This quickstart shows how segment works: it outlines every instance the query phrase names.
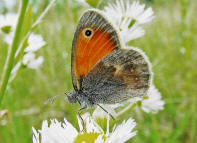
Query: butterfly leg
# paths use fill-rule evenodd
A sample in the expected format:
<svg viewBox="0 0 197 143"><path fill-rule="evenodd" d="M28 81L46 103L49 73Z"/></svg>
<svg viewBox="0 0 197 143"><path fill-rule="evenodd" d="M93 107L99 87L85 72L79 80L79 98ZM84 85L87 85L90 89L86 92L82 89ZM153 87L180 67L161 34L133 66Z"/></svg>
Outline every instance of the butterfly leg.
<svg viewBox="0 0 197 143"><path fill-rule="evenodd" d="M97 105L104 111L111 116L111 117L114 121L115 119L112 114L111 114L105 109L100 105L99 104L95 104Z"/></svg>
<svg viewBox="0 0 197 143"><path fill-rule="evenodd" d="M79 109L78 109L77 113L82 123L83 128L82 131L79 132L83 132L85 129L85 123L82 117L80 112L88 107L85 106L83 107Z"/></svg>

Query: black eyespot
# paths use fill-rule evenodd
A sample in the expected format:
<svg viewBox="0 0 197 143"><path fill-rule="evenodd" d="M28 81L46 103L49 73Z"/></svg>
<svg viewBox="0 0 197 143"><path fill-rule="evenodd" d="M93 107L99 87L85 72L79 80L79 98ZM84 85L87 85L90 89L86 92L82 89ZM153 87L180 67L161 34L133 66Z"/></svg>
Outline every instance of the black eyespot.
<svg viewBox="0 0 197 143"><path fill-rule="evenodd" d="M92 31L88 29L85 31L85 35L88 37L92 35Z"/></svg>

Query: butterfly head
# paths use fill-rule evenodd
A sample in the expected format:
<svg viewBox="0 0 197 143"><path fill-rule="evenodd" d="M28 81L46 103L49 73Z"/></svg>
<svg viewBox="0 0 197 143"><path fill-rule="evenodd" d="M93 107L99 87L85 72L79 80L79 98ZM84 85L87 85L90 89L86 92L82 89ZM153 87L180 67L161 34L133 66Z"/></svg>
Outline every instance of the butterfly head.
<svg viewBox="0 0 197 143"><path fill-rule="evenodd" d="M67 96L66 95L67 100L71 103L76 103L77 101L76 95L77 96L76 92L72 91L73 92L65 93Z"/></svg>
<svg viewBox="0 0 197 143"><path fill-rule="evenodd" d="M91 107L95 104L92 102L93 101L89 99L84 93L80 93L75 91L73 91L69 93L66 93L67 97L66 95L68 101L73 104L78 102L80 105L88 107Z"/></svg>

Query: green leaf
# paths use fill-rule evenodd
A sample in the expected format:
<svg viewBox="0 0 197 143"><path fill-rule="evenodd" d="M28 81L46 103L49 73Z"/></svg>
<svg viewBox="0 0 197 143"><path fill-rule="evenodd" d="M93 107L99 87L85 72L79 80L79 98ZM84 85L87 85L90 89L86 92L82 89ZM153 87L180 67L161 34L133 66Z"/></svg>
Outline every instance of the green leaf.
<svg viewBox="0 0 197 143"><path fill-rule="evenodd" d="M26 12L23 24L23 28L22 33L20 38L20 42L24 37L30 30L32 26L33 21L32 14L32 10L30 5L29 5L26 11Z"/></svg>
<svg viewBox="0 0 197 143"><path fill-rule="evenodd" d="M96 8L98 5L100 1L101 0L85 0L90 6Z"/></svg>
<svg viewBox="0 0 197 143"><path fill-rule="evenodd" d="M142 105L142 101L137 101L137 105L141 107Z"/></svg>
<svg viewBox="0 0 197 143"><path fill-rule="evenodd" d="M6 33L4 34L9 34L11 31L12 27L9 25L5 26L4 26L1 28L2 32Z"/></svg>
<svg viewBox="0 0 197 143"><path fill-rule="evenodd" d="M129 28L131 28L136 22L136 20L134 19L132 19L128 27Z"/></svg>

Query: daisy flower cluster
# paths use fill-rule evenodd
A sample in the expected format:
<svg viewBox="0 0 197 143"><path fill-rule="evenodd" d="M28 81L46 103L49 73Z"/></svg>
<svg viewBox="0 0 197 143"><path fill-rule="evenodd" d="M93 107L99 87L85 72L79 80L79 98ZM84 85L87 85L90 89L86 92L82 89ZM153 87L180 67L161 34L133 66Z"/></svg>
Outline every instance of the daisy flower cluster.
<svg viewBox="0 0 197 143"><path fill-rule="evenodd" d="M36 143L54 142L59 143L66 142L70 143L75 142L80 142L87 143L91 142L100 143L122 143L127 141L136 135L137 131L132 131L136 124L133 119L129 119L121 124L113 127L112 132L109 131L109 115L98 106L93 112L92 116L88 113L84 113L89 115L88 118L82 117L85 123L85 131L81 131L83 130L82 124L78 118L78 123L81 133L76 130L71 123L64 119L64 123L59 123L56 119L52 120L49 126L47 121L43 121L42 129L37 131L33 128L33 142ZM145 8L145 4L141 4L137 1L132 2L132 4L130 0L116 0L116 3L111 3L105 6L103 10L99 10L111 23L118 31L123 48L136 50L141 53L149 64L151 66L150 62L148 58L144 52L138 48L132 47L128 45L128 42L137 38L142 37L145 33L144 28L143 30L142 25L152 21L154 17L152 8ZM145 112L154 114L161 110L163 110L165 102L160 98L162 98L161 94L151 80L151 84L146 97L142 98L134 98L129 100L125 103L110 105L100 105L112 115L115 117L117 117L129 110L134 108L139 107ZM94 120L98 118L107 118L107 128L106 133ZM86 7L91 7L86 0L76 0L81 4Z"/></svg>
<svg viewBox="0 0 197 143"><path fill-rule="evenodd" d="M112 24L118 29L120 35L121 41L122 39L123 44L127 44L130 41L140 37L144 35L144 34L145 33L141 25L150 22L154 18L152 8L149 8L145 9L145 4L140 4L139 1L134 1L132 4L130 0L123 1L125 0L117 0L116 3L112 3L105 7L103 11L105 15Z"/></svg>
<svg viewBox="0 0 197 143"><path fill-rule="evenodd" d="M35 52L42 48L42 47L46 45L46 43L43 39L42 36L34 33L31 33L27 41L27 45L28 45L24 51L24 55L22 61L19 61L20 64L20 62L27 67L33 69L39 69L42 64L44 60L44 59L42 56L36 57ZM0 33L4 38L3 40L10 46L12 42L13 36L14 38L14 33L16 26L18 15L19 14L13 13L8 13L4 15L0 15ZM20 66L16 66L15 69L18 67Z"/></svg>
<svg viewBox="0 0 197 143"><path fill-rule="evenodd" d="M85 132L78 132L76 128L70 123L69 123L65 118L63 123L59 122L55 119L51 120L51 124L49 126L47 120L43 121L41 130L36 131L36 130L33 126L32 128L33 132L33 136L32 137L33 143L84 143L88 143L92 142L97 143L122 143L127 141L136 135L137 132L133 130L136 125L135 121L134 120L130 118L126 121L124 121L119 125L114 125L114 126L111 132L110 133L109 126L109 115L107 119L107 124L106 131L105 131L89 116L87 116L85 120L86 130ZM78 126L81 131L83 130L83 127L81 122L78 118Z"/></svg>

